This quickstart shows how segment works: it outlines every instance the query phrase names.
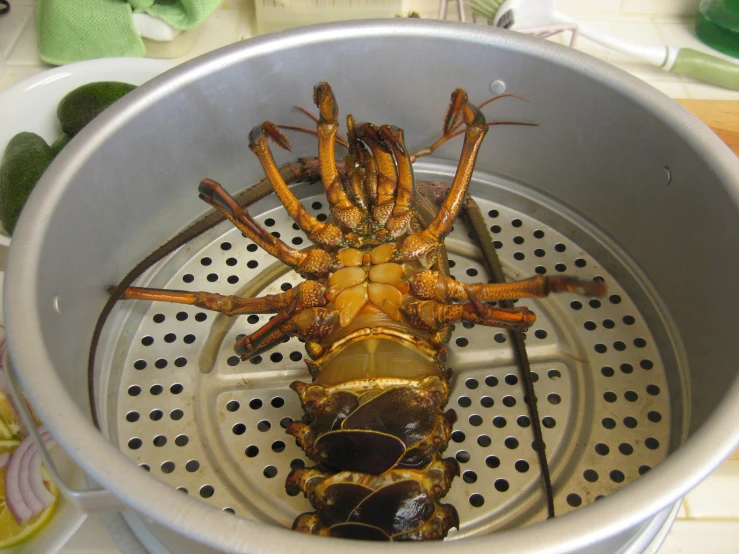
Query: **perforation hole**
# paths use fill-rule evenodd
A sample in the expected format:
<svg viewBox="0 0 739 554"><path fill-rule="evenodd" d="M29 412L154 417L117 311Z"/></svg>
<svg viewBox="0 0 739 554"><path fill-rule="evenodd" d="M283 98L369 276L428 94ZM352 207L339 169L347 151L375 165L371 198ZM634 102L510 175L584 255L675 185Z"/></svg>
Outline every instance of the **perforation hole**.
<svg viewBox="0 0 739 554"><path fill-rule="evenodd" d="M277 475L278 471L276 467L271 465L266 467L265 467L263 471L263 475L267 478L273 478Z"/></svg>
<svg viewBox="0 0 739 554"><path fill-rule="evenodd" d="M494 403L494 402L493 398L486 396L485 396L480 399L480 403L482 407L488 408L493 407Z"/></svg>
<svg viewBox="0 0 739 554"><path fill-rule="evenodd" d="M511 487L506 479L499 478L501 479L497 479L494 483L494 487L500 492L506 492Z"/></svg>
<svg viewBox="0 0 739 554"><path fill-rule="evenodd" d="M477 438L477 442L479 446L484 447L488 447L492 444L492 440L489 436L485 435L481 435Z"/></svg>
<svg viewBox="0 0 739 554"><path fill-rule="evenodd" d="M498 468L500 465L500 461L498 457L494 456L490 456L486 457L486 465L491 468L494 469Z"/></svg>
<svg viewBox="0 0 739 554"><path fill-rule="evenodd" d="M473 471L465 471L462 476L463 480L467 483L475 483L477 480L477 474Z"/></svg>
<svg viewBox="0 0 739 554"><path fill-rule="evenodd" d="M505 418L501 416L497 416L492 419L493 425L497 428L504 428L507 424L507 422Z"/></svg>
<svg viewBox="0 0 739 554"><path fill-rule="evenodd" d="M485 379L485 384L490 387L494 387L498 385L498 379L494 376L487 376Z"/></svg>
<svg viewBox="0 0 739 554"><path fill-rule="evenodd" d="M256 457L259 453L259 449L258 447L254 445L249 445L245 450L245 455L250 458Z"/></svg>
<svg viewBox="0 0 739 554"><path fill-rule="evenodd" d="M271 426L270 422L266 420L261 420L257 425L257 429L262 432L266 432L270 430Z"/></svg>
<svg viewBox="0 0 739 554"><path fill-rule="evenodd" d="M470 454L467 452L462 450L456 453L455 457L459 463L465 463L469 462L470 458Z"/></svg>
<svg viewBox="0 0 739 554"><path fill-rule="evenodd" d="M463 442L465 440L466 436L462 431L457 430L452 432L451 437L451 438L454 442L459 443Z"/></svg>
<svg viewBox="0 0 739 554"><path fill-rule="evenodd" d="M200 488L199 493L201 497L205 498L209 498L213 496L214 492L214 487L210 485L205 485Z"/></svg>
<svg viewBox="0 0 739 554"><path fill-rule="evenodd" d="M465 396L460 396L462 397L459 397L457 402L460 407L466 408L471 406L471 400L470 398Z"/></svg>
<svg viewBox="0 0 739 554"><path fill-rule="evenodd" d="M574 493L572 493L567 495L566 500L568 504L572 507L577 507L581 506L582 502L582 500L580 496Z"/></svg>
<svg viewBox="0 0 739 554"><path fill-rule="evenodd" d="M514 466L516 470L520 473L527 473L530 467L528 463L524 460L519 460L515 462Z"/></svg>
<svg viewBox="0 0 739 554"><path fill-rule="evenodd" d="M485 502L484 498L481 494L477 493L470 495L469 499L469 503L474 507L481 507L484 503Z"/></svg>

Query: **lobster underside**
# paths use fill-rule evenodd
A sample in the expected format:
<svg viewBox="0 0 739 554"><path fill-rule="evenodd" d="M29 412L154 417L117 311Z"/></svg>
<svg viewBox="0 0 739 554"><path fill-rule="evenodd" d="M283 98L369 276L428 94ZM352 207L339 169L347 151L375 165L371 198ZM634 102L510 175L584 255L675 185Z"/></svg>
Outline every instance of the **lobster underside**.
<svg viewBox="0 0 739 554"><path fill-rule="evenodd" d="M412 155L406 148L402 130L392 126L356 125L351 115L347 116L347 141L338 139L338 109L329 84L317 84L313 95L320 114L317 125L320 174L334 219L323 223L309 214L289 189L275 163L267 139L289 150L287 138L269 121L252 129L249 148L257 155L274 190L289 214L317 247L299 252L263 229L218 183L207 179L200 182L200 197L230 219L249 239L306 278L303 283L281 294L247 298L209 293L129 287L122 297L196 305L230 315L276 313L262 328L236 342L235 350L245 360L264 352L292 335L305 340L312 383L293 382L307 417L287 427L316 467L292 470L285 485L300 488L316 510L297 517L292 528L307 533L368 540L408 540L441 539L460 523L455 507L441 502L460 470L455 458L442 458L457 417L453 410L445 411L452 372L444 364L454 322L466 322L523 331L536 320L527 308L501 309L485 302L566 292L594 295L605 294L604 284L567 277L538 277L513 283L461 283L450 278L442 245L460 210L488 124L463 90L455 90L444 124L443 140L450 138L464 125L464 142L456 176L437 210L423 184L415 182L411 165L416 157L432 152L433 147ZM341 172L334 155L337 141L349 148Z"/></svg>

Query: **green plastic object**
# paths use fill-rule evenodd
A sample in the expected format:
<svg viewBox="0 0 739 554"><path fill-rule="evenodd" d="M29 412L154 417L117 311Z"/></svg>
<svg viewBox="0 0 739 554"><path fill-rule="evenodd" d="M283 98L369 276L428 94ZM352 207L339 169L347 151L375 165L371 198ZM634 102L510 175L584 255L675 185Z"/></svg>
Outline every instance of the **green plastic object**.
<svg viewBox="0 0 739 554"><path fill-rule="evenodd" d="M686 75L707 83L734 90L739 90L739 65L711 55L689 48L682 48L678 52L674 65L670 71L674 73Z"/></svg>
<svg viewBox="0 0 739 554"><path fill-rule="evenodd" d="M22 132L12 138L6 149L0 170L0 215L5 229L8 233L12 233L24 206L34 187L53 159L52 150L43 138L33 133L27 132Z"/></svg>
<svg viewBox="0 0 739 554"><path fill-rule="evenodd" d="M709 46L721 52L739 58L739 0L702 0L696 20L696 33L699 39Z"/></svg>
<svg viewBox="0 0 739 554"><path fill-rule="evenodd" d="M71 137L75 135L86 125L111 105L136 87L130 84L118 82L95 82L80 87L67 94L60 103L57 110L57 115L63 132Z"/></svg>

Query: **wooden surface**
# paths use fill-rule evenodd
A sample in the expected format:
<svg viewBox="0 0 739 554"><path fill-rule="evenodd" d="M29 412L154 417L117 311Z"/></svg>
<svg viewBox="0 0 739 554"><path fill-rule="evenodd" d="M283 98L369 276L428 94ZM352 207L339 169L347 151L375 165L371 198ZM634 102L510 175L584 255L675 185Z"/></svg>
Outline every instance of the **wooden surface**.
<svg viewBox="0 0 739 554"><path fill-rule="evenodd" d="M697 116L705 123L739 156L739 101L713 100L678 100L678 102Z"/></svg>

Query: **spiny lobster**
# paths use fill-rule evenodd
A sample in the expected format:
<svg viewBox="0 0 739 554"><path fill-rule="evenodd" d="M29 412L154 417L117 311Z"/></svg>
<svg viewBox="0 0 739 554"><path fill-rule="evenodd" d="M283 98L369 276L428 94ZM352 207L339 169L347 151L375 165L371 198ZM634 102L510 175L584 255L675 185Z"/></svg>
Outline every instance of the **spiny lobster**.
<svg viewBox="0 0 739 554"><path fill-rule="evenodd" d="M312 383L294 382L291 386L299 395L308 422L292 422L287 429L317 466L292 470L285 486L299 487L317 510L298 516L292 527L298 531L329 536L373 540L408 540L441 539L460 522L454 506L440 503L460 469L455 458L442 458L457 416L453 410L443 411L449 395L451 372L444 364L455 321L525 331L536 317L528 308L499 308L485 302L526 297L542 297L556 291L602 296L606 285L565 276L539 276L518 282L465 284L450 278L443 244L463 204L480 146L489 127L480 109L471 103L463 89L454 91L444 124L444 141L464 124L464 143L456 174L438 209L429 200L428 186L415 182L411 163L418 154L409 154L402 129L388 125L356 124L351 115L346 116L347 140L338 139L338 108L330 85L321 82L314 88L320 174L333 219L324 223L313 217L293 194L274 161L267 139L289 150L289 141L276 125L267 121L251 130L249 144L286 211L317 247L297 251L269 233L219 184L206 178L199 186L200 197L226 217L253 242L306 278L305 282L281 294L247 298L209 293L126 287L121 297L188 304L230 315L269 313L277 314L258 330L236 342L235 349L246 360L295 335L305 340ZM348 148L342 169L334 154L338 140Z"/></svg>

